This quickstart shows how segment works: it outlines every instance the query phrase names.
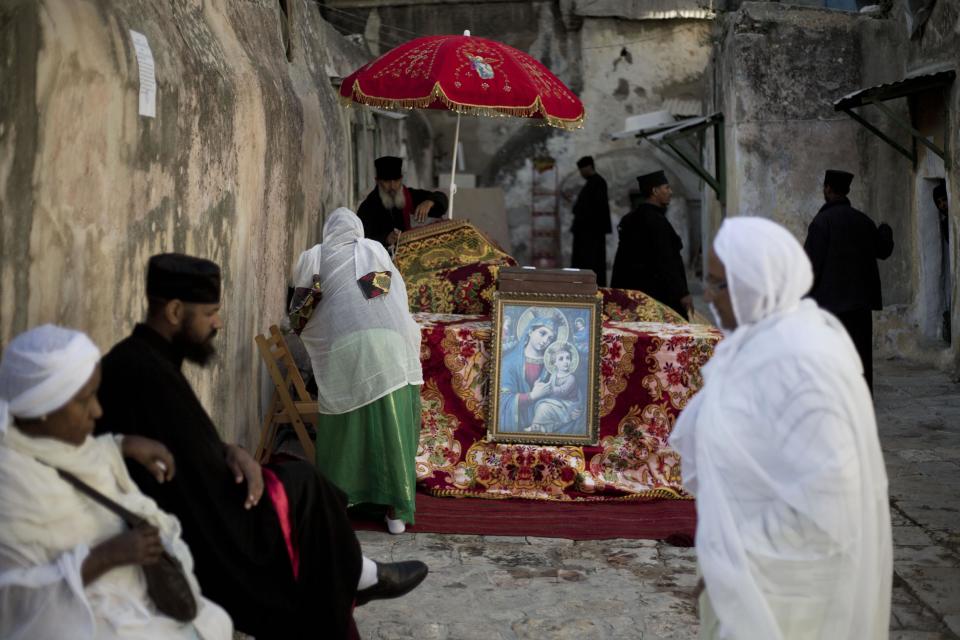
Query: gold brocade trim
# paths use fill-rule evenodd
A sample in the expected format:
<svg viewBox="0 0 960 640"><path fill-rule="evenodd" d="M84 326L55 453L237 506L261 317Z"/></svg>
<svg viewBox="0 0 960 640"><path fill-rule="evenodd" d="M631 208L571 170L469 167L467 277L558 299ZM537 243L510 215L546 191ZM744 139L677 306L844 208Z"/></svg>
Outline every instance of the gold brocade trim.
<svg viewBox="0 0 960 640"><path fill-rule="evenodd" d="M428 488L426 492L436 497L473 498L492 500L523 499L534 501L557 502L565 503L570 502L641 502L659 499L684 500L694 500L693 495L684 495L672 489L662 488L648 490L623 496L611 497L578 497L565 499L539 498L541 499L523 498L507 495L493 495L478 493L465 489L440 489Z"/></svg>
<svg viewBox="0 0 960 640"><path fill-rule="evenodd" d="M398 250L404 243L426 239L433 236L464 228L468 229L478 235L486 242L494 248L503 253L506 254L503 248L486 232L464 219L444 219L402 233L398 242Z"/></svg>
<svg viewBox="0 0 960 640"><path fill-rule="evenodd" d="M600 380L601 384L600 417L604 417L611 413L615 406L618 396L627 389L628 380L635 368L634 363L635 347L637 336L622 335L619 342L622 352L620 360L614 364L613 373L608 380L601 375ZM604 355L609 356L610 345L606 342L601 343L601 361Z"/></svg>
<svg viewBox="0 0 960 640"><path fill-rule="evenodd" d="M448 97L438 82L435 83L431 93L424 97L402 99L373 96L367 94L360 88L359 80L355 80L349 97L339 94L342 103L346 106L355 101L370 106L388 109L425 109L438 100L450 110L461 114L491 117L523 117L530 118L538 114L542 117L545 123L554 127L571 131L582 128L585 118L585 113L574 119L561 118L550 114L545 110L539 96L529 106L481 105L457 102Z"/></svg>

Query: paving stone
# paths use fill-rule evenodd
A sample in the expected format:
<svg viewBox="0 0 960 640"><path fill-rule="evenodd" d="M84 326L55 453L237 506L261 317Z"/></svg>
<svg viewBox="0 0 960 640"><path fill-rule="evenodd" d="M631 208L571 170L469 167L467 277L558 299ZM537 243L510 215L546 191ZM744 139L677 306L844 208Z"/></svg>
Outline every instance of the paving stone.
<svg viewBox="0 0 960 640"><path fill-rule="evenodd" d="M527 544L526 538L522 537L500 536L483 536L484 543L489 544L505 543L510 544Z"/></svg>
<svg viewBox="0 0 960 640"><path fill-rule="evenodd" d="M551 617L549 618L530 618L514 624L512 628L519 640L551 638L557 640L581 640L585 638L600 638L609 636L610 627L600 620L583 619L567 620Z"/></svg>
<svg viewBox="0 0 960 640"><path fill-rule="evenodd" d="M958 636L960 636L960 615L954 614L952 615L948 615L944 617L944 622L948 629L953 633Z"/></svg>
<svg viewBox="0 0 960 640"><path fill-rule="evenodd" d="M937 545L919 546L894 546L894 561L897 568L908 566L953 567L960 566L960 558L943 547Z"/></svg>
<svg viewBox="0 0 960 640"><path fill-rule="evenodd" d="M956 530L960 521L960 509L954 508L942 508L936 502L932 505L926 502L902 502L897 502L897 507L921 526L928 529L941 530Z"/></svg>
<svg viewBox="0 0 960 640"><path fill-rule="evenodd" d="M573 546L574 542L573 540L558 538L549 538L528 536L524 538L528 544L542 546Z"/></svg>
<svg viewBox="0 0 960 640"><path fill-rule="evenodd" d="M894 545L907 546L927 546L934 543L930 535L925 532L923 528L911 524L906 526L893 525L893 539Z"/></svg>
<svg viewBox="0 0 960 640"><path fill-rule="evenodd" d="M459 640L502 640L506 638L502 633L484 627L486 625L477 625L466 623L454 623L449 626L449 638Z"/></svg>
<svg viewBox="0 0 960 640"><path fill-rule="evenodd" d="M908 604L892 603L892 616L894 620L891 625L891 629L922 631L939 631L943 628L941 621L930 609L911 597L911 602Z"/></svg>
<svg viewBox="0 0 960 640"><path fill-rule="evenodd" d="M919 566L907 566L897 565L896 570L897 574L903 578L917 597L941 616L952 614L960 614L960 568L954 567Z"/></svg>

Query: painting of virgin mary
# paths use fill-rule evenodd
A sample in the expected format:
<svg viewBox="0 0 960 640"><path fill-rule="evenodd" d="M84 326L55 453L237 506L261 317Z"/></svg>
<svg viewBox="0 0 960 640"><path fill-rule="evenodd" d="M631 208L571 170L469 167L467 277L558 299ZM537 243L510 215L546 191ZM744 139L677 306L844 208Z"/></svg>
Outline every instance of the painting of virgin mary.
<svg viewBox="0 0 960 640"><path fill-rule="evenodd" d="M598 417L596 409L599 391L597 353L599 349L599 303L595 296L556 296L552 299L524 293L498 294L494 328L495 344L491 375L495 383L488 421L489 436L495 441L589 444L596 440ZM574 335L574 326L582 327L581 336ZM581 352L575 339L584 344Z"/></svg>

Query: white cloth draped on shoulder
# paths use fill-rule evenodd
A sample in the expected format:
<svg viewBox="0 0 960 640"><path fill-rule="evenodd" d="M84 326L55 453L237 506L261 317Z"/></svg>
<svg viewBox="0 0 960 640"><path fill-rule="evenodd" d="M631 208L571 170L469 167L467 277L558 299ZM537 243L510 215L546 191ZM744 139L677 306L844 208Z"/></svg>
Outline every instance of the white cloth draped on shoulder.
<svg viewBox="0 0 960 640"><path fill-rule="evenodd" d="M9 344L0 367L0 394L6 406L5 431L0 438L0 568L0 637L28 640L42 638L159 640L169 638L230 640L233 626L224 610L202 598L192 570L193 560L181 537L179 520L161 511L153 500L143 495L130 478L116 442L111 436L89 437L78 447L52 438L28 437L12 424L14 417L41 416L64 406L89 379L100 358L98 349L81 333L47 325L22 335ZM147 593L141 567L129 565L111 569L87 585L83 584L81 567L93 547L125 530L121 518L84 496L59 477L54 467L69 471L94 488L144 518L159 529L165 548L180 560L198 598L199 614L192 624L183 624L157 613ZM59 386L47 384L51 379L60 381Z"/></svg>
<svg viewBox="0 0 960 640"><path fill-rule="evenodd" d="M745 639L871 640L888 637L892 578L892 548L886 476L872 403L855 348L839 321L803 297L812 284L812 270L801 246L786 229L764 219L744 217L725 220L713 245L726 270L728 287L738 326L719 346L704 370L705 385L680 416L669 442L681 453L684 486L697 496L696 552L706 588L707 610L715 612L716 620L702 621L701 637Z"/></svg>
<svg viewBox="0 0 960 640"><path fill-rule="evenodd" d="M423 384L420 356L420 329L409 313L407 294L402 276L381 244L363 237L363 227L359 217L347 208L340 207L331 214L324 225L322 243L302 253L292 275L294 287L311 287L315 273L320 276L322 296L300 336L310 357L318 389L319 412L327 414L341 414L357 409L407 385ZM391 273L389 293L367 299L357 281L368 273L386 271Z"/></svg>

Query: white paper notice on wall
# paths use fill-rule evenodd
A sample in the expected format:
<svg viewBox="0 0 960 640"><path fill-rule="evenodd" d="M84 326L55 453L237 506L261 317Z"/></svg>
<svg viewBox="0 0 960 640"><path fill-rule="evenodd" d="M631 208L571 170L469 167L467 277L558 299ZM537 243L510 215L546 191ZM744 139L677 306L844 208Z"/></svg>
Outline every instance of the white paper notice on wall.
<svg viewBox="0 0 960 640"><path fill-rule="evenodd" d="M154 60L152 52L146 36L138 32L130 30L131 37L137 59L139 74L139 115L156 118L156 95L157 91Z"/></svg>

